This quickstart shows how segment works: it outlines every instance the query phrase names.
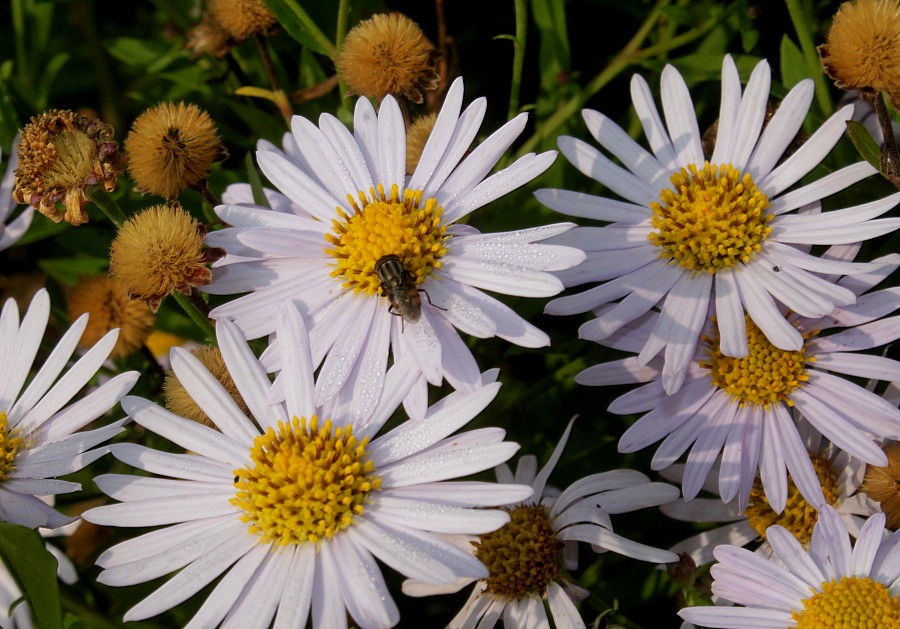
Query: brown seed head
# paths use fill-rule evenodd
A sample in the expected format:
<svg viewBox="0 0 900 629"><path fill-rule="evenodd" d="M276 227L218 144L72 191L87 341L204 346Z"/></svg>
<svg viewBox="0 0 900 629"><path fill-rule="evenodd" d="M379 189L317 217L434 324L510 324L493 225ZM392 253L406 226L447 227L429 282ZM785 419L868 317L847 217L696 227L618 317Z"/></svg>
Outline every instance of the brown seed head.
<svg viewBox="0 0 900 629"><path fill-rule="evenodd" d="M85 186L102 183L107 191L115 190L117 175L122 172L122 159L118 152L118 144L112 140L114 133L112 127L92 117L78 115L68 110L50 110L32 118L22 131L18 152L19 165L15 172L16 182L12 197L19 203L31 205L55 222L65 221L75 226L88 222L88 217L83 208L90 202L85 192ZM58 210L56 204L61 201L65 204L65 212Z"/></svg>
<svg viewBox="0 0 900 629"><path fill-rule="evenodd" d="M277 20L262 0L211 0L209 11L223 28L229 33L236 43L242 42L258 34L263 34L271 31L277 24Z"/></svg>
<svg viewBox="0 0 900 629"><path fill-rule="evenodd" d="M163 389L167 408L175 414L216 429L215 424L209 417L197 404L182 385L173 372L169 372L164 380ZM249 416L249 409L239 392L226 366L219 348L213 347L203 347L190 351L222 385L244 414Z"/></svg>
<svg viewBox="0 0 900 629"><path fill-rule="evenodd" d="M89 349L109 331L116 328L120 329L119 336L110 357L116 359L127 356L138 350L144 343L152 330L156 318L144 302L131 299L127 294L124 286L120 280L103 275L83 279L68 295L69 316L73 320L85 313L89 313L89 320L78 344L85 349Z"/></svg>
<svg viewBox="0 0 900 629"><path fill-rule="evenodd" d="M855 2L843 2L835 16L824 45L818 48L825 71L840 89L858 89L869 95L884 89L894 103L900 103L900 49L900 0L859 0Z"/></svg>
<svg viewBox="0 0 900 629"><path fill-rule="evenodd" d="M125 148L129 158L128 170L138 189L145 193L157 194L171 201L184 189L201 187L208 176L212 162L221 161L227 157L227 152L221 145L216 128L209 115L194 104L164 102L143 112L134 122L125 143Z"/></svg>
<svg viewBox="0 0 900 629"><path fill-rule="evenodd" d="M425 146L432 131L437 117L436 112L417 118L407 130L406 143L406 174L411 175L415 171Z"/></svg>
<svg viewBox="0 0 900 629"><path fill-rule="evenodd" d="M893 442L883 448L888 458L888 463L886 467L867 466L864 480L858 491L866 494L871 498L881 504L882 511L886 514L886 527L893 531L900 530L900 443Z"/></svg>
<svg viewBox="0 0 900 629"><path fill-rule="evenodd" d="M378 14L377 15L356 25L347 35L336 63L338 72L344 79L353 93L381 100L387 94L401 96L414 103L423 103L422 90L436 90L439 80L436 68L437 54L416 23L400 13Z"/></svg>
<svg viewBox="0 0 900 629"><path fill-rule="evenodd" d="M192 51L194 57L204 54L210 54L218 58L222 58L230 51L234 44L230 33L220 24L211 11L207 11L200 22L195 25L187 34L187 41L184 47Z"/></svg>
<svg viewBox="0 0 900 629"><path fill-rule="evenodd" d="M210 284L212 275L206 265L222 257L225 251L204 246L205 228L179 206L158 205L146 209L123 224L113 242L110 257L110 275L118 278L125 284L126 290L132 298L143 300L156 312L163 297L175 290L189 295L193 287Z"/></svg>

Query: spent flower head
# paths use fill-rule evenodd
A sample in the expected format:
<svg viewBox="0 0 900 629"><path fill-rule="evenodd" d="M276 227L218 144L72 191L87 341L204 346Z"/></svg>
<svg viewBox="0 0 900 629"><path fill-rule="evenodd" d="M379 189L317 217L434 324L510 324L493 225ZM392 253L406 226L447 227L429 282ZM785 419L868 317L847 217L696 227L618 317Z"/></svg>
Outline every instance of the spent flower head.
<svg viewBox="0 0 900 629"><path fill-rule="evenodd" d="M107 333L114 329L119 329L119 336L110 358L117 359L130 355L142 347L153 329L155 318L149 307L144 302L130 298L123 283L118 279L103 275L85 277L69 291L67 298L70 319L74 320L86 313L90 315L88 324L78 344L84 349L89 349Z"/></svg>
<svg viewBox="0 0 900 629"><path fill-rule="evenodd" d="M277 20L268 8L263 0L211 0L209 11L217 23L228 32L237 44L259 34L265 34L273 30L277 25Z"/></svg>
<svg viewBox="0 0 900 629"><path fill-rule="evenodd" d="M172 413L216 429L215 423L191 396L188 390L183 386L174 372L170 371L166 376L163 385L166 408ZM249 408L237 388L228 370L220 349L212 346L205 346L190 350L191 354L196 357L202 366L217 380L238 406L245 415L249 414Z"/></svg>
<svg viewBox="0 0 900 629"><path fill-rule="evenodd" d="M416 23L401 13L378 14L361 22L348 32L336 63L338 72L349 86L351 93L381 100L388 94L417 103L423 103L423 92L436 90L440 78L436 72L437 52Z"/></svg>
<svg viewBox="0 0 900 629"><path fill-rule="evenodd" d="M129 158L128 171L138 190L173 200L185 189L200 189L204 188L212 164L227 159L228 153L222 145L215 125L207 113L194 104L181 102L163 102L144 111L134 122L125 143L125 148Z"/></svg>
<svg viewBox="0 0 900 629"><path fill-rule="evenodd" d="M870 98L880 91L884 90L895 104L900 104L900 0L856 0L842 3L834 17L825 42L818 49L825 70L839 88L847 90L859 90Z"/></svg>
<svg viewBox="0 0 900 629"><path fill-rule="evenodd" d="M222 250L204 246L206 228L179 206L158 205L149 207L132 217L121 226L112 244L110 254L110 275L122 281L129 296L146 302L155 313L165 296L174 291L187 295L197 286L204 286L210 283L212 274L207 266L224 255Z"/></svg>
<svg viewBox="0 0 900 629"><path fill-rule="evenodd" d="M90 202L84 188L101 183L108 192L114 190L123 166L112 127L93 117L80 115L68 110L53 109L32 118L22 131L18 151L18 165L13 198L19 203L31 205L55 222L65 221L75 226L88 222L88 217L83 208ZM65 211L57 209L57 202L64 203Z"/></svg>

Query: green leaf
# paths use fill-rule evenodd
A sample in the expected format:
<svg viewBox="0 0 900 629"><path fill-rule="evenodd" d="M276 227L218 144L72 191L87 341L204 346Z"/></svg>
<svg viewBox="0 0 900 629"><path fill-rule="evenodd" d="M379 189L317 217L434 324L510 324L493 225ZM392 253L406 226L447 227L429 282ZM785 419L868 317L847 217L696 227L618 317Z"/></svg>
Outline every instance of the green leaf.
<svg viewBox="0 0 900 629"><path fill-rule="evenodd" d="M780 53L780 66L782 82L785 88L788 89L807 78L812 78L810 73L807 68L806 61L799 47L785 34L781 40Z"/></svg>
<svg viewBox="0 0 900 629"><path fill-rule="evenodd" d="M270 207L264 192L260 175L255 166L254 159L254 151L248 151L245 160L245 165L247 170L249 183L250 183L254 202L265 207Z"/></svg>
<svg viewBox="0 0 900 629"><path fill-rule="evenodd" d="M41 629L63 629L57 575L57 560L45 549L43 540L36 531L23 526L0 522L0 554L9 567L30 603L31 610L37 627Z"/></svg>
<svg viewBox="0 0 900 629"><path fill-rule="evenodd" d="M881 171L881 149L878 144L871 136L866 128L858 122L850 120L847 124L850 137L860 155L875 168Z"/></svg>
<svg viewBox="0 0 900 629"><path fill-rule="evenodd" d="M296 0L265 0L266 5L275 16L280 24L291 37L301 44L322 55L332 57L335 53L333 45Z"/></svg>
<svg viewBox="0 0 900 629"><path fill-rule="evenodd" d="M70 58L69 54L62 52L56 55L45 65L36 90L35 102L40 110L46 109L51 89L56 78Z"/></svg>

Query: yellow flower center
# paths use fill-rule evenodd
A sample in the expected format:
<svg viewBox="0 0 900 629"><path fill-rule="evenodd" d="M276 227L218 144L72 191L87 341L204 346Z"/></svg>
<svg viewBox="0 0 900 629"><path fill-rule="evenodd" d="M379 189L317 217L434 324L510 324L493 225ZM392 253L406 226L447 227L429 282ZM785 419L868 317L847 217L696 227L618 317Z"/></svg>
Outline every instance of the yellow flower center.
<svg viewBox="0 0 900 629"><path fill-rule="evenodd" d="M98 151L96 143L85 133L81 131L63 131L48 138L56 150L57 158L49 166L44 177L48 188L70 188L80 186L83 182L92 172Z"/></svg>
<svg viewBox="0 0 900 629"><path fill-rule="evenodd" d="M20 449L25 447L21 436L14 430L10 429L6 413L0 410L0 482L4 481L8 478L10 473L15 467L15 458Z"/></svg>
<svg viewBox="0 0 900 629"><path fill-rule="evenodd" d="M755 483L750 496L749 505L744 514L748 519L748 524L757 531L762 539L766 539L765 531L769 526L776 525L784 527L806 547L811 539L814 526L818 518L818 511L805 500L789 475L788 480L788 496L785 508L780 514L774 512L766 497L758 478ZM838 485L836 473L829 461L820 456L812 456L811 459L827 503L833 506L838 506Z"/></svg>
<svg viewBox="0 0 900 629"><path fill-rule="evenodd" d="M707 343L708 360L700 362L700 366L709 370L713 385L723 390L742 406L746 404L761 405L766 409L771 404L781 401L792 407L789 394L809 379L805 372L805 363L815 361L814 357L806 355L806 343L800 351L783 350L774 346L747 315L745 318L749 352L747 356L739 358L724 355L720 349L720 337L717 327L712 338L704 336L703 340ZM815 331L804 335L804 340L814 335Z"/></svg>
<svg viewBox="0 0 900 629"><path fill-rule="evenodd" d="M336 267L330 274L341 281L343 288L368 295L381 293L381 283L375 271L376 262L388 255L397 255L416 284L423 282L433 269L441 267L440 258L447 253L445 227L441 221L442 208L433 197L423 203L421 191L405 190L401 199L396 185L392 189L389 197L379 184L377 192L371 188L369 194L359 191L359 203L348 194L348 199L354 210L353 214L348 216L341 208L336 208L342 220L333 220L333 234L326 234L326 239L335 248L326 248L325 252L336 258Z"/></svg>
<svg viewBox="0 0 900 629"><path fill-rule="evenodd" d="M277 430L271 428L263 435L256 437L251 452L252 465L235 471L237 492L231 503L245 512L241 520L248 523L250 532L260 535L262 543L291 544L316 543L330 538L351 524L354 516L362 514L370 491L379 489L382 480L373 473L374 465L366 456L367 438L359 441L352 435L352 426L334 429L329 419L320 428L318 418L314 415L310 421L294 418L290 424L279 422Z"/></svg>
<svg viewBox="0 0 900 629"><path fill-rule="evenodd" d="M662 257L677 263L688 271L713 273L733 267L739 262L747 262L760 251L762 243L771 231L768 224L774 216L766 211L769 206L767 195L761 192L748 174L742 174L730 165L711 166L707 161L701 171L695 164L683 169L669 177L674 189L666 188L660 194L661 203L651 203L653 232L648 236L651 243L660 249Z"/></svg>
<svg viewBox="0 0 900 629"><path fill-rule="evenodd" d="M555 533L547 508L540 505L521 505L511 509L504 509L510 513L511 521L498 530L480 537L479 541L474 543L477 558L488 568L489 575L486 581L488 593L509 599L520 600L530 594L542 596L550 583L556 581L562 569L562 558L561 551L564 546Z"/></svg>
<svg viewBox="0 0 900 629"><path fill-rule="evenodd" d="M800 612L792 611L792 618L796 623L797 629L900 629L900 601L896 596L892 596L888 587L884 584L867 577L843 576L840 580L821 584L823 589L804 601L804 608Z"/></svg>

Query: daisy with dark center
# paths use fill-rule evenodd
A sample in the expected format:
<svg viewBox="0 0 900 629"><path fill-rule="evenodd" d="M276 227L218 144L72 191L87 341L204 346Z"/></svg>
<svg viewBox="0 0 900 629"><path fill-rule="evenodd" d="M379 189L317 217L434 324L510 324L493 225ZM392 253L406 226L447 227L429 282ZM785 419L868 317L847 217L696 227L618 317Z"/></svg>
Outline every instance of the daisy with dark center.
<svg viewBox="0 0 900 629"><path fill-rule="evenodd" d="M660 506L664 514L676 519L691 522L722 522L721 526L688 538L669 549L676 553L688 552L697 566L713 561L713 549L720 544L746 546L760 542L754 551L768 557L771 553L771 547L766 541L766 530L773 525L782 526L798 539L804 547L808 547L818 515L818 509L805 499L789 475L787 497L784 509L777 513L769 503L758 478L751 490L748 504L743 511L739 511L737 501L724 504L720 498L698 497L688 501L682 499ZM812 465L822 489L824 503L834 507L853 536L858 536L866 517L880 511L878 504L861 486L867 468L863 462L836 448L818 435L807 422L800 420L797 425L809 452ZM684 465L676 464L663 471L662 475L668 480L679 483L683 481ZM709 493L718 494L716 484L708 481L705 488Z"/></svg>
<svg viewBox="0 0 900 629"><path fill-rule="evenodd" d="M766 534L775 556L768 560L745 549L726 545L719 545L713 553L718 563L711 568L713 594L740 606L689 607L678 612L681 617L694 624L717 629L781 629L787 627L802 629L870 627L882 629L900 628L900 587L896 581L900 575L897 553L900 546L900 531L885 537L884 514L878 513L868 518L853 545L848 531L835 510L827 505L822 507L808 550L787 530L779 526L770 527Z"/></svg>
<svg viewBox="0 0 900 629"><path fill-rule="evenodd" d="M94 376L115 345L118 329L109 332L71 366L67 364L88 322L88 316L79 317L65 333L29 382L25 385L49 320L50 302L47 292L42 289L36 294L20 323L16 301L7 299L0 314L0 472L0 520L29 527L57 528L76 520L58 512L40 498L80 490L80 484L56 478L81 469L108 452L106 447L93 448L121 432L125 419L87 431L80 430L106 413L131 389L138 377L138 372L126 372L112 378L75 403L69 403Z"/></svg>
<svg viewBox="0 0 900 629"><path fill-rule="evenodd" d="M88 217L83 208L90 202L84 188L90 185L102 184L107 191L115 190L118 175L122 172L123 160L119 154L112 127L95 118L79 115L67 110L50 110L32 118L22 131L18 151L18 166L13 197L18 203L29 204L55 222L65 221L75 226L88 222ZM56 209L58 201L65 205L65 212Z"/></svg>
<svg viewBox="0 0 900 629"><path fill-rule="evenodd" d="M100 489L121 503L88 510L82 517L97 524L131 527L171 525L116 545L99 558L101 584L121 586L145 582L176 571L171 579L126 613L125 620L143 620L176 606L222 576L187 627L242 626L304 627L311 614L313 627L347 629L349 615L361 629L394 626L400 615L385 585L376 558L408 577L443 586L462 578L483 578L488 572L477 559L440 538L440 534L485 534L507 523L510 515L494 507L527 498L532 489L523 485L451 480L487 469L510 458L519 445L503 441L505 431L491 428L455 433L491 402L500 386L487 378L473 393L453 393L430 409L423 420L406 422L384 434L378 434L414 381L400 364L388 373L384 397L372 414L361 420L352 420L346 399L317 406L309 339L297 308L285 303L275 316L288 387L284 403L267 404L271 381L235 325L224 319L215 328L225 364L252 415L245 415L230 394L191 354L177 347L171 351L174 376L219 430L179 417L141 398L126 397L122 406L138 424L173 441L192 454L164 453L131 443L112 446L113 456L141 470L167 478L110 474L95 479Z"/></svg>
<svg viewBox="0 0 900 629"><path fill-rule="evenodd" d="M499 482L528 484L534 491L532 497L523 503L503 508L510 514L510 522L495 532L478 536L456 536L452 539L458 547L466 548L488 567L489 576L478 580L466 603L447 629L475 628L490 629L500 618L508 629L550 626L544 602L548 604L553 624L558 627L586 627L574 604L587 597L588 592L574 584L568 573L578 566L578 542L590 543L596 552L611 551L645 561L664 563L677 561L678 555L634 542L613 532L610 515L665 504L677 498L678 489L665 483L651 483L646 476L631 470L619 470L592 475L575 482L562 492L545 485L563 451L572 427L571 421L547 463L538 473L536 458L530 455L521 457L514 476L505 464L496 469ZM457 592L475 579L461 579L451 586L436 586L414 580L404 582L403 591L412 597Z"/></svg>
<svg viewBox="0 0 900 629"><path fill-rule="evenodd" d="M206 292L217 294L250 293L213 309L212 318L234 320L250 340L274 332L271 309L281 301L294 301L302 310L310 331L314 366L322 365L316 393L320 405L347 386L357 418L366 416L377 405L390 352L395 362L407 364L421 376L406 406L413 415L422 415L428 382L438 386L445 378L455 389L470 390L480 382L479 368L455 328L480 338L497 336L528 348L548 345L549 337L479 289L523 296L551 296L563 286L550 272L577 265L585 255L577 249L539 243L574 227L566 223L496 234L481 234L471 226L456 223L469 213L530 181L549 167L556 153L529 154L494 175L487 175L525 126L526 115L519 115L468 153L486 109L482 98L462 112L463 84L460 78L452 86L412 176L406 178L406 134L401 112L393 97L386 97L377 114L367 98L357 101L353 135L333 116L322 115L319 127L299 116L293 118L293 135L286 138L283 152L270 146L256 154L262 171L291 204L265 209L242 204L219 206L216 213L232 227L208 234L207 242L228 252ZM276 345L263 358L270 371L281 369ZM402 298L417 304L416 316L403 316ZM384 261L392 260L385 274Z"/></svg>
<svg viewBox="0 0 900 629"><path fill-rule="evenodd" d="M718 492L726 503L738 496L738 512L746 510L758 473L767 501L779 514L787 503L787 471L803 497L816 508L825 502L822 487L789 409L796 408L813 428L836 446L866 463L882 466L888 461L876 440L900 438L900 410L888 401L839 375L900 382L900 363L882 356L857 353L885 345L900 337L900 317L884 317L900 307L891 288L867 292L900 265L900 256L894 254L878 260L879 272L841 278L835 285L851 293L857 303L819 318L780 315L805 341L799 352L779 349L766 338L748 316L746 327L748 355L740 359L726 356L722 350L720 318L709 321L694 361L681 373L685 384L671 397L664 390L662 358L658 357L645 366L635 357L593 366L576 375L576 382L591 386L632 383L647 383L613 401L608 410L620 414L644 414L620 437L619 452L634 452L663 439L651 463L654 470L666 469L689 450L682 488L686 500L694 499L718 460ZM627 351L638 351L658 327L659 313L647 313L611 337L598 340L601 344ZM594 323L603 319L605 311L601 309L598 319L582 326L581 335L591 340ZM826 256L822 260L840 270L846 262Z"/></svg>
<svg viewBox="0 0 900 629"><path fill-rule="evenodd" d="M26 208L14 218L13 213L18 206L12 196L14 185L14 175L18 162L17 152L18 140L17 136L12 148L6 170L0 182L0 252L16 243L29 228L34 212L34 207Z"/></svg>
<svg viewBox="0 0 900 629"><path fill-rule="evenodd" d="M663 351L662 382L667 393L675 393L694 355L710 306L718 317L721 353L728 357L745 357L749 352L744 310L762 337L779 349L798 353L805 343L801 333L780 314L781 305L812 319L854 302L852 292L816 277L816 273L856 274L873 270L872 265L847 263L839 266L805 252L804 246L853 243L887 233L900 226L900 218L875 219L900 202L899 194L851 208L817 213L821 200L876 172L867 162L856 163L797 189L786 191L818 165L844 133L853 107L842 108L785 161L779 161L801 127L813 95L812 80L799 82L788 94L763 129L771 74L766 61L757 64L744 91L733 60L726 56L722 71L722 97L715 147L708 159L703 153L699 127L685 82L671 65L661 74L664 126L646 82L638 75L632 79L632 98L652 150L643 149L607 117L591 109L583 112L589 130L598 142L624 164L623 168L583 141L561 136L559 147L573 165L623 198L624 202L566 190L540 190L535 194L546 206L566 214L612 223L606 227L575 230L555 242L585 249L588 261L558 276L569 286L604 280L603 285L552 301L545 311L560 316L604 308L591 333L599 341L657 307L661 314L643 346L637 348L642 366Z"/></svg>

